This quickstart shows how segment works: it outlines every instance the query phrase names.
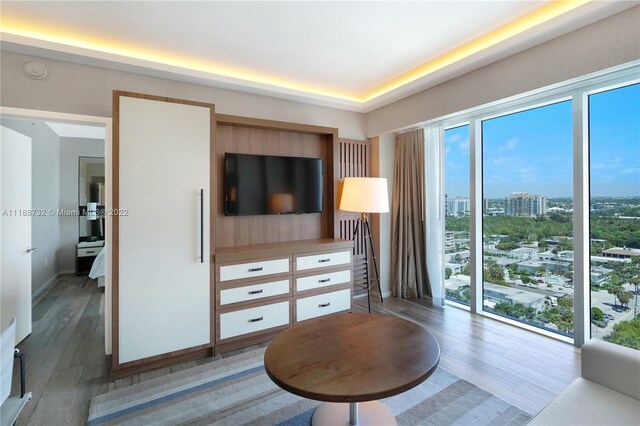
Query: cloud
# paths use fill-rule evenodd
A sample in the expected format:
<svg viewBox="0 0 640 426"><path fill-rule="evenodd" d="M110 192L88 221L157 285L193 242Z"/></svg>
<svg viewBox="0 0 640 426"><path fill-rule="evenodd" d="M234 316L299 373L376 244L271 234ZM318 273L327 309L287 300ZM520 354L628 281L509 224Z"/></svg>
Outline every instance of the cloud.
<svg viewBox="0 0 640 426"><path fill-rule="evenodd" d="M538 175L537 170L531 167L521 167L517 172L517 174L522 182L530 183L533 182L538 181Z"/></svg>
<svg viewBox="0 0 640 426"><path fill-rule="evenodd" d="M627 175L628 173L629 175L636 174L640 174L640 167L630 167L632 168L627 168L622 170L620 173L623 174Z"/></svg>
<svg viewBox="0 0 640 426"><path fill-rule="evenodd" d="M446 137L446 142L451 143L452 143L456 142L460 140L462 136L459 134L455 134L451 136L447 138Z"/></svg>
<svg viewBox="0 0 640 426"><path fill-rule="evenodd" d="M515 149L519 141L517 137L516 137L509 139L505 144L497 148L497 151L500 152L507 150L511 150Z"/></svg>
<svg viewBox="0 0 640 426"><path fill-rule="evenodd" d="M459 147L461 151L466 152L470 151L469 150L470 145L469 138L465 138L459 143Z"/></svg>

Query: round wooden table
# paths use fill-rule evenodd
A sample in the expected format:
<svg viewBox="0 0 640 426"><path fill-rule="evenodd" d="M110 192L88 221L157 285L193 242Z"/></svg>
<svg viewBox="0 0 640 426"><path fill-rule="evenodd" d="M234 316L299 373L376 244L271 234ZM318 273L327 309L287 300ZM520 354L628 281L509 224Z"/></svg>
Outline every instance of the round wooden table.
<svg viewBox="0 0 640 426"><path fill-rule="evenodd" d="M280 387L299 396L326 402L318 407L313 416L312 425L328 424L375 424L388 425L396 423L393 414L383 405L375 400L392 396L410 389L426 380L435 370L439 362L440 350L436 339L427 331L418 325L400 318L379 314L357 313L348 313L327 316L299 323L275 337L266 350L264 361L267 374ZM359 407L358 402L366 402Z"/></svg>

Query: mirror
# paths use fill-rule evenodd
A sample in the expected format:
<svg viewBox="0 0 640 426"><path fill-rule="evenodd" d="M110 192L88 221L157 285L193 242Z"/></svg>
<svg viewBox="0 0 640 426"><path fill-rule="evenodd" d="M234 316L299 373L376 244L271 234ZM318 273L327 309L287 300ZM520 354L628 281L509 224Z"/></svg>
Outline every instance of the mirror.
<svg viewBox="0 0 640 426"><path fill-rule="evenodd" d="M79 239L79 242L90 241L104 240L104 229L105 221L104 216L105 194L105 159L102 157L79 157L78 172Z"/></svg>

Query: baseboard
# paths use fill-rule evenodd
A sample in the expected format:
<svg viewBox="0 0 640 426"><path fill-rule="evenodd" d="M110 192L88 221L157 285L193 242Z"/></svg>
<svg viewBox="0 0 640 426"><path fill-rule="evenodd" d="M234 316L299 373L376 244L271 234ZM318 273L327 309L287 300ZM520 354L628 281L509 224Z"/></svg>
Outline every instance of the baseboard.
<svg viewBox="0 0 640 426"><path fill-rule="evenodd" d="M41 287L37 291L32 294L32 308L38 304L52 289L57 281L62 275L75 274L75 270L66 270L64 271L60 271L55 274Z"/></svg>
<svg viewBox="0 0 640 426"><path fill-rule="evenodd" d="M51 291L57 281L62 273L58 272L51 277L47 282L36 291L32 295L32 308L36 305Z"/></svg>

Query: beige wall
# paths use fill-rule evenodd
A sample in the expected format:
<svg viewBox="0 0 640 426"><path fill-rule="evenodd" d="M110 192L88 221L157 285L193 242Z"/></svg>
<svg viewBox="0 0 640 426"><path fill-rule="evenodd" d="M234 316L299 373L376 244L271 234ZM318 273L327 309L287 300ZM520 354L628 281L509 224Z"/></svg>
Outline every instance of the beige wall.
<svg viewBox="0 0 640 426"><path fill-rule="evenodd" d="M216 112L227 114L339 128L339 137L358 139L364 139L364 114L275 98L140 75L67 62L33 57L5 51L0 52L0 102L1 106L107 117L112 117L112 90L123 90L212 103L216 104ZM48 77L43 80L34 80L27 77L23 71L24 63L35 59L48 67Z"/></svg>
<svg viewBox="0 0 640 426"><path fill-rule="evenodd" d="M632 61L640 59L640 5L613 16L529 49L370 112L366 116L366 134L370 137L488 103Z"/></svg>

